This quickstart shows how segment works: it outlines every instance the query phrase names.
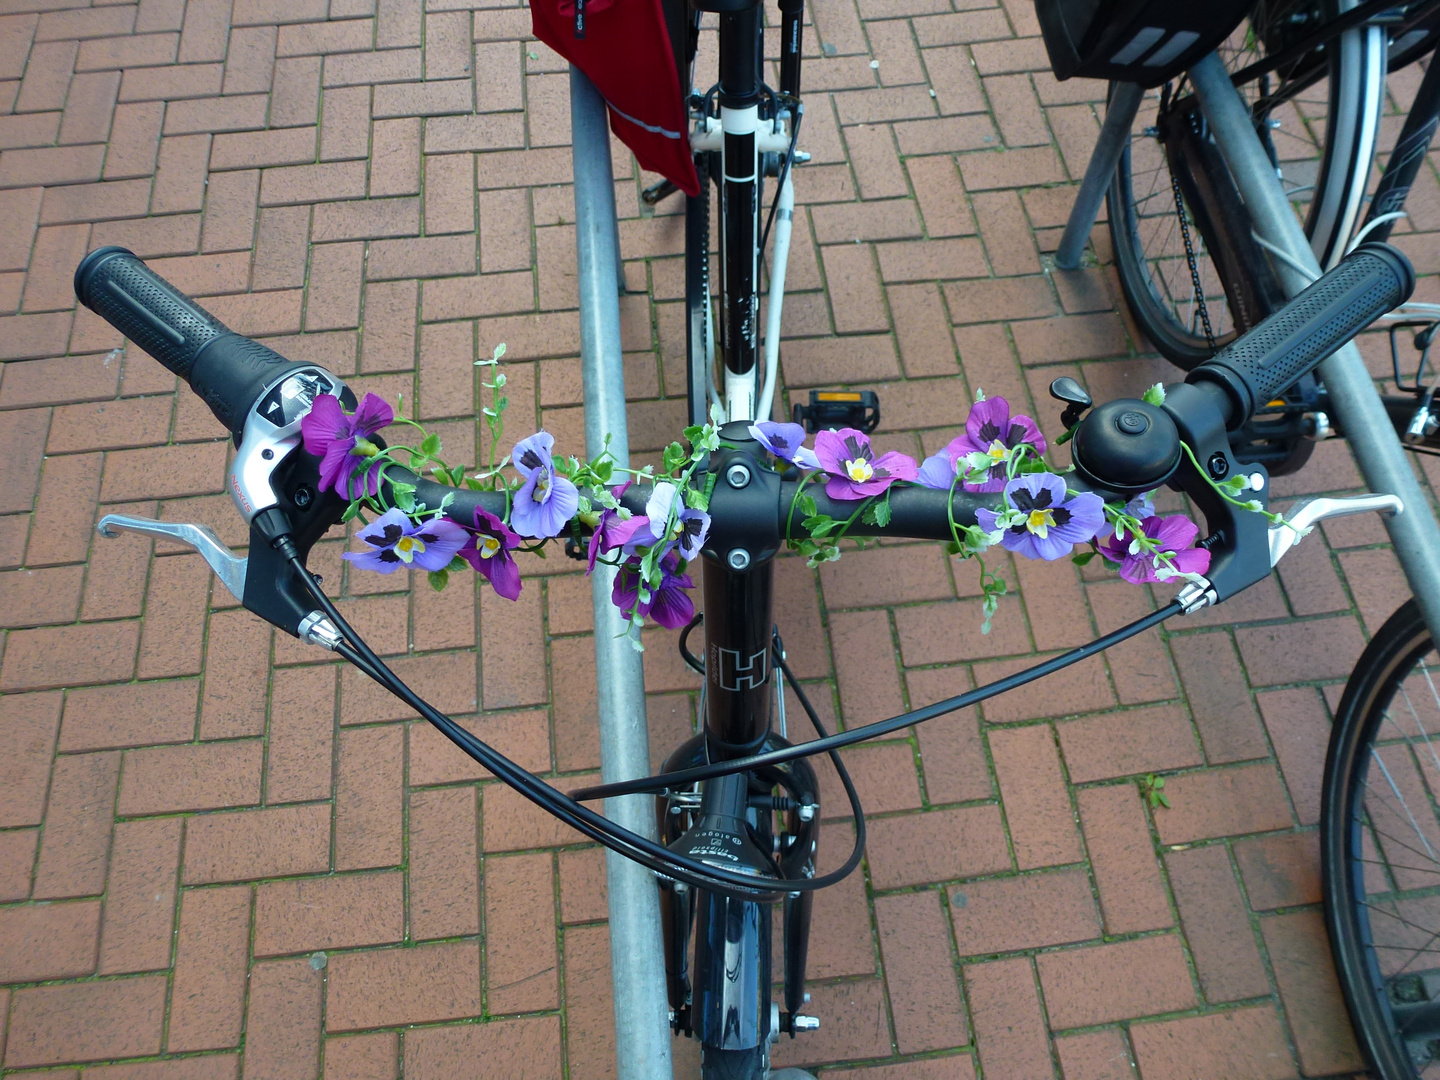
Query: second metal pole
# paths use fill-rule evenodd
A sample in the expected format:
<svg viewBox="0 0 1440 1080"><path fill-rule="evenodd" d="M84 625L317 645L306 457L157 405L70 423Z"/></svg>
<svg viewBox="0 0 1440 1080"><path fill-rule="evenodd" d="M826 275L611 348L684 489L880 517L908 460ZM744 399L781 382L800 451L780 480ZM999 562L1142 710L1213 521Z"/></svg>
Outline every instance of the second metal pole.
<svg viewBox="0 0 1440 1080"><path fill-rule="evenodd" d="M1119 82L1114 84L1101 131L1054 258L1056 266L1064 270L1077 269L1099 212L1100 206L1130 135L1132 126L1145 92L1138 84Z"/></svg>
<svg viewBox="0 0 1440 1080"><path fill-rule="evenodd" d="M593 459L607 448L620 466L629 466L617 275L620 265L607 111L602 97L585 74L572 66L570 78L582 365L587 452ZM670 1033L657 884L652 872L607 849L606 858L613 999L619 1080L672 1080ZM597 687L603 781L608 783L650 775L642 660L624 635L627 624L610 600L616 569L599 562L592 576ZM618 824L655 840L657 833L653 796L637 795L605 800L605 815Z"/></svg>
<svg viewBox="0 0 1440 1080"><path fill-rule="evenodd" d="M1318 370L1368 486L1373 492L1397 494L1406 506L1402 513L1384 519L1397 556L1433 636L1440 641L1440 528L1427 498L1400 443L1356 345L1352 341L1322 363ZM1288 295L1295 295L1320 274L1319 264L1256 133L1248 109L1235 89L1221 59L1213 52L1188 71L1198 99L1257 229L1298 264L1312 272L1309 277L1280 259L1275 267Z"/></svg>

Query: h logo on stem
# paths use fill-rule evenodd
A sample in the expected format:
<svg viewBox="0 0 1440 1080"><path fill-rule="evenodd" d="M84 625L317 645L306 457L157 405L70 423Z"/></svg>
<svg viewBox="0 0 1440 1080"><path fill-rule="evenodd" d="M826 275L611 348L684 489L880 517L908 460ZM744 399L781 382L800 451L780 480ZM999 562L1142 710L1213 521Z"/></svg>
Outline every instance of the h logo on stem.
<svg viewBox="0 0 1440 1080"><path fill-rule="evenodd" d="M762 649L744 659L738 650L718 648L717 676L719 689L730 691L761 688L766 684L768 676L767 649Z"/></svg>

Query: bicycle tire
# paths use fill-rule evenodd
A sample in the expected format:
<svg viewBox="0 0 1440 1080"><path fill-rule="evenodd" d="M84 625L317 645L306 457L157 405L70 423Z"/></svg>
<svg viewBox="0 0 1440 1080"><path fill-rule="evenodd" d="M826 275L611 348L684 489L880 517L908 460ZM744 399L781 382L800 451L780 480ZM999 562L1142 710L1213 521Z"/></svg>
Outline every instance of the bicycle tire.
<svg viewBox="0 0 1440 1080"><path fill-rule="evenodd" d="M1432 942L1424 942L1412 953L1413 936L1440 932L1440 868L1435 843L1440 834L1433 801L1423 789L1436 781L1416 770L1429 769L1440 732L1440 694L1429 670L1421 666L1435 646L1413 598L1389 618L1365 649L1346 686L1335 719L1326 760L1321 809L1322 878L1326 919L1337 973L1363 1056L1378 1080L1414 1080L1440 1060L1440 1041L1407 1039L1399 1030L1407 1009L1428 1003L1432 994L1440 1012L1440 970L1408 970ZM1404 831L1412 826L1418 843Z"/></svg>
<svg viewBox="0 0 1440 1080"><path fill-rule="evenodd" d="M1149 191L1138 196L1131 150L1150 118L1143 105L1136 121L1138 131L1124 149L1107 193L1109 229L1123 296L1137 324L1162 355L1187 371L1211 356L1214 350L1196 320L1193 286L1177 227L1157 243L1146 244L1151 221L1176 216L1168 167L1162 162L1142 175L1155 175ZM1374 156L1379 100L1384 88L1384 49L1370 46L1364 35L1384 35L1383 29L1351 31L1329 56L1325 131L1316 179L1304 228L1323 266L1330 266L1356 226L1363 201L1365 179ZM1200 230L1190 227L1202 286L1211 314L1216 348L1233 339L1237 328ZM1325 0L1332 13L1345 10L1360 0ZM1142 213L1136 208L1154 200L1154 213ZM1241 54L1228 65L1234 70L1244 62L1248 54ZM1246 31L1246 42L1266 36ZM1269 13L1273 19L1284 16L1284 8ZM1246 84L1257 94L1259 84ZM1366 110L1373 98L1374 112Z"/></svg>
<svg viewBox="0 0 1440 1080"><path fill-rule="evenodd" d="M766 1067L765 1053L760 1046L738 1050L728 1050L706 1046L702 1048L701 1080L764 1080Z"/></svg>

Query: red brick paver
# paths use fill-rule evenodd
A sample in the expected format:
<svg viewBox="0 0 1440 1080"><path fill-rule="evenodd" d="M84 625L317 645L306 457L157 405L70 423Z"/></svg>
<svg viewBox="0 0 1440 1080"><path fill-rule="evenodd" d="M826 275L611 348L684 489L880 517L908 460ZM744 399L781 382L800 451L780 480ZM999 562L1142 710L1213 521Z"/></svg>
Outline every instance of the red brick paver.
<svg viewBox="0 0 1440 1080"><path fill-rule="evenodd" d="M74 263L98 244L127 244L237 329L392 399L402 392L460 460L473 461L480 434L474 358L506 342L510 437L544 424L572 451L583 436L565 65L529 35L524 6L476 0L148 0L2 0L0 10L0 826L0 1074L104 1080L583 1078L614 1075L603 866L597 850L495 782L384 693L239 611L195 556L134 536L96 540L96 516L113 511L208 523L237 548L247 541L222 491L228 443L201 403L71 297ZM867 869L817 899L810 965L820 1032L780 1044L776 1059L859 1080L1350 1076L1359 1066L1323 938L1316 878L1319 785L1329 707L1361 648L1405 591L1378 525L1348 518L1305 540L1281 574L1216 612L1166 628L1052 679L848 756L871 816ZM1078 376L1102 399L1172 376L1121 310L1105 230L1095 231L1096 265L1066 275L1050 259L1103 110L1103 85L1053 80L1026 0L813 0L805 41L808 164L799 170L782 379L790 395L841 382L880 390L886 445L919 456L948 442L977 389L1006 396L1058 433L1049 380ZM886 545L813 572L788 557L778 568L777 614L797 670L824 716L853 725L960 692L1133 619L1159 597L1067 563L999 567L1018 588L982 637L975 572L927 545ZM509 605L464 579L439 596L410 579L349 574L339 531L312 556L348 614L429 700L528 767L571 786L598 770L588 585L564 559L528 562L522 601ZM622 300L632 447L652 453L680 429L684 398L683 233L678 201L642 207L643 176L623 151L614 164L628 292ZM650 633L645 666L656 760L691 729L698 687L665 633ZM1423 171L1397 241L1434 272L1434 163ZM1325 443L1285 495L1359 488L1346 448ZM850 836L838 787L823 764L829 866ZM1135 779L1163 772L1172 809L1146 808ZM1392 78L1393 113L1417 85L1409 70ZM694 1043L679 1041L677 1073L696 1075Z"/></svg>

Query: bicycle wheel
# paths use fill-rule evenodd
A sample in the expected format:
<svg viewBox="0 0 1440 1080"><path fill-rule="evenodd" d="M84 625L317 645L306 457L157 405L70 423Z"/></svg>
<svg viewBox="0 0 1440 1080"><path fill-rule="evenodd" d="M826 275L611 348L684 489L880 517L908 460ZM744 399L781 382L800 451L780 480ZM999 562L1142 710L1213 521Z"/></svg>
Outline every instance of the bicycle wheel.
<svg viewBox="0 0 1440 1080"><path fill-rule="evenodd" d="M1207 314L1217 347L1263 318L1272 299L1263 281L1247 282L1248 277L1274 276L1261 249L1213 252L1209 218L1195 207L1182 174L1182 208L1177 208L1172 171L1159 137L1188 112L1194 101L1183 78L1146 96L1108 192L1109 224L1122 290L1137 323L1163 355L1188 371L1213 353L1202 318ZM1337 262L1359 219L1374 151L1385 72L1384 29L1365 28L1347 32L1338 42L1315 51L1283 70L1283 79L1265 75L1241 86L1278 173L1323 267ZM1261 0L1251 18L1218 50L1232 73L1285 46L1312 27L1322 11L1327 18L1356 5L1358 0ZM1188 232L1195 258L1193 276L1184 241ZM1246 234L1235 238L1232 247L1251 244Z"/></svg>
<svg viewBox="0 0 1440 1080"><path fill-rule="evenodd" d="M766 1067L765 1056L760 1047L737 1050L725 1050L707 1046L702 1048L702 1080L764 1080Z"/></svg>
<svg viewBox="0 0 1440 1080"><path fill-rule="evenodd" d="M1435 791L1440 790L1440 669L1435 662L1433 641L1413 599L1389 618L1364 652L1341 698L1327 756L1322 801L1322 870L1327 921L1336 968L1363 1053L1379 1080L1413 1080L1440 1075L1440 820L1436 813Z"/></svg>

